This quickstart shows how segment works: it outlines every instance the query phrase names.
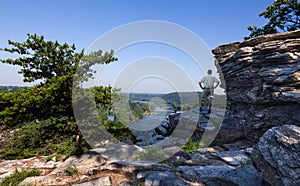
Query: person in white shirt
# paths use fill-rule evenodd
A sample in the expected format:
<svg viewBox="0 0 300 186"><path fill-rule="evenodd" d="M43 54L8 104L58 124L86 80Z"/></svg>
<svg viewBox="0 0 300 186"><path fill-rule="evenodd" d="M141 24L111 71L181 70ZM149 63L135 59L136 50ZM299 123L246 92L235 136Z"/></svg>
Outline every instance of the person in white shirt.
<svg viewBox="0 0 300 186"><path fill-rule="evenodd" d="M202 107L204 103L204 98L208 98L209 102L208 107L208 113L212 112L211 111L212 101L213 99L214 89L217 88L220 82L217 78L211 75L212 74L212 70L210 68L207 72L207 75L202 78L199 83L200 88L203 89L203 92L201 96L200 103L200 107L199 111L202 112Z"/></svg>

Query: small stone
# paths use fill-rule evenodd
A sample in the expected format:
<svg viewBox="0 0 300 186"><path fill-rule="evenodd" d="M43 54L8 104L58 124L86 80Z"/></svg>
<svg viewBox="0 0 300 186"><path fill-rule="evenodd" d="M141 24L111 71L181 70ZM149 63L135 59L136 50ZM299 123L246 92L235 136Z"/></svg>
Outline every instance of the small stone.
<svg viewBox="0 0 300 186"><path fill-rule="evenodd" d="M246 151L244 150L238 150L234 151L228 151L222 152L210 153L213 155L219 158L224 161L228 164L233 166L237 166L241 164L243 162L249 159L250 159L250 157L246 155Z"/></svg>
<svg viewBox="0 0 300 186"><path fill-rule="evenodd" d="M221 147L219 146L213 146L215 147L211 147L201 148L197 149L197 152L201 153L216 152L221 152L225 150Z"/></svg>

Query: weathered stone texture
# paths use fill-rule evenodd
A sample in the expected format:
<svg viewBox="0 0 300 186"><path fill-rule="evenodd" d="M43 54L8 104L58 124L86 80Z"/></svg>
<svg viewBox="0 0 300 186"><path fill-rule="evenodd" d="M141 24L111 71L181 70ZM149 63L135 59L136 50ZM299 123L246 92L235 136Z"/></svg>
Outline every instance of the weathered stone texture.
<svg viewBox="0 0 300 186"><path fill-rule="evenodd" d="M277 186L296 186L300 185L300 127L293 125L282 125L284 126L276 127L270 129L262 136L256 146L253 148L251 156L255 166L262 174L265 180L272 185Z"/></svg>
<svg viewBox="0 0 300 186"><path fill-rule="evenodd" d="M241 131L244 136L256 142L263 134L267 129L284 124L300 124L300 57L300 30L297 31L262 36L246 41L223 45L213 50L216 58L216 64L221 75L222 87L226 87L227 99L229 103L228 109L223 124L227 129L223 129L223 133L234 133L239 134L234 138L241 138L240 133L235 131ZM222 136L222 129L220 134Z"/></svg>

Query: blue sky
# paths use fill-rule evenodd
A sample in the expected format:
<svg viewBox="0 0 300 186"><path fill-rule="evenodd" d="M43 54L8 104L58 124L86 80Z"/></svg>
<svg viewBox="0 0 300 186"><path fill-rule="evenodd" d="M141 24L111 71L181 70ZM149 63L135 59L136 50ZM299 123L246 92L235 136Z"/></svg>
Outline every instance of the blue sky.
<svg viewBox="0 0 300 186"><path fill-rule="evenodd" d="M44 35L47 40L57 40L62 43L65 42L76 45L79 50L88 48L100 36L119 26L133 22L148 20L157 20L169 22L182 26L194 33L203 40L210 51L220 45L236 41L242 41L245 36L250 35L246 28L249 25L263 26L266 22L263 18L257 17L259 13L265 10L266 6L272 4L273 0L253 0L249 1L243 0L217 0L213 1L199 0L174 0L170 1L166 0L93 0L89 1L63 0L29 0L25 1L21 0L2 0L0 3L0 16L1 20L0 39L0 47L7 47L7 40L24 41L27 33L36 33L40 35ZM155 52L140 52L144 55L135 56L132 49L127 52L122 51L117 55L123 65L130 59L131 61L148 56L157 56L161 55L161 51L161 46L156 44L151 45L147 44L139 48L136 46L136 51L148 51L148 48ZM0 85L22 85L22 77L17 74L18 67L8 65L0 64ZM165 51L172 53L177 50L165 47ZM8 54L0 53L0 58L10 57ZM193 67L186 67L186 71L192 70ZM191 78L196 79L192 72ZM169 56L161 56L165 59ZM200 72L198 81L202 74ZM142 88L136 91L143 91ZM137 59L132 59L134 55ZM141 84L137 87L143 87Z"/></svg>

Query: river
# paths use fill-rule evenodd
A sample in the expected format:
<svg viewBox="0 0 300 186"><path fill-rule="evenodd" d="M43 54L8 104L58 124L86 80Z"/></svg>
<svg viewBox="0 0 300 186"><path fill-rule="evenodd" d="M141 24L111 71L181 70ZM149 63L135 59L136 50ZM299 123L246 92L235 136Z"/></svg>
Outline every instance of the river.
<svg viewBox="0 0 300 186"><path fill-rule="evenodd" d="M155 106L150 115L146 115L144 116L140 119L135 122L128 125L128 126L136 137L142 142L138 142L138 145L148 145L156 143L159 136L156 135L155 128L162 124L162 123L167 124L165 123L169 121L167 119L169 115L169 114L174 112L174 108L171 104L167 104L163 107L159 106ZM146 104L154 104L156 103L149 102Z"/></svg>

